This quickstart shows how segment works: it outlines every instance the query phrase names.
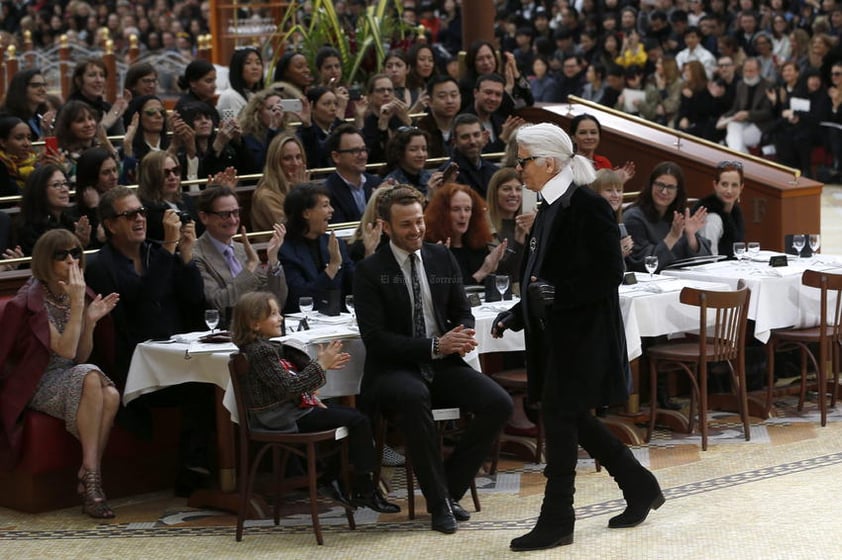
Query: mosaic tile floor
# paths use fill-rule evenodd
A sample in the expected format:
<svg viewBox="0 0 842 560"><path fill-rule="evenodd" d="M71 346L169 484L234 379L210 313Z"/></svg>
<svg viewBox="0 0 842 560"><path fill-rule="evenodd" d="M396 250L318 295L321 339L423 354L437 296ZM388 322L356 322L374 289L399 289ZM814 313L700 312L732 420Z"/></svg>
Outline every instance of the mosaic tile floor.
<svg viewBox="0 0 842 560"><path fill-rule="evenodd" d="M838 487L842 476L842 406L830 411L828 427L819 428L814 402L799 413L792 398L777 400L775 414L767 420L752 419L752 440L745 443L738 419L729 413L713 414L709 451L701 452L697 436L658 431L649 446L634 448L635 455L658 475L668 502L636 530L607 530L607 519L624 508L622 497L606 472L596 472L592 461L583 457L579 464L576 496L577 528L573 546L527 556L536 558L595 555L602 559L657 558L722 558L759 559L840 558ZM497 475L477 477L482 509L454 535L446 536L430 531L422 496L417 501L418 519L409 521L406 511L406 491L401 469L391 470L392 497L403 506L403 513L383 516L364 509L356 513L357 530L348 530L342 509L323 503L324 547L317 547L309 525L309 515L302 500L285 506L281 526L275 528L270 520L251 520L242 543L234 542L234 516L223 512L190 509L183 500L161 492L112 501L118 519L99 523L80 514L77 507L33 516L0 508L0 554L2 558L168 559L191 558L384 558L501 558L524 557L508 551L508 540L530 529L540 508L543 485L542 466L505 457ZM461 503L471 511L469 497Z"/></svg>

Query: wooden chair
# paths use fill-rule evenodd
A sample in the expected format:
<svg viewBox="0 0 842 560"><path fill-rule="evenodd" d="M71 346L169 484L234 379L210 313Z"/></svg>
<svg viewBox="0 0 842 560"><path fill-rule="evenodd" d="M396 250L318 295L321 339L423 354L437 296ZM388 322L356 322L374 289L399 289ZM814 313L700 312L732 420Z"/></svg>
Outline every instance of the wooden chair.
<svg viewBox="0 0 842 560"><path fill-rule="evenodd" d="M332 451L319 457L339 453L344 485L348 489L348 430L344 427L324 431L305 433L286 433L251 429L248 424L246 397L243 391L249 371L248 359L242 353L234 353L229 361L229 368L239 413L240 457L238 469L240 480L240 505L237 522L236 537L237 542L242 540L244 523L249 507L249 502L257 469L266 453L271 450L273 459L274 522L277 527L280 519L280 503L282 488L285 484L282 480L289 456L296 456L305 460L307 467L306 480L291 481L286 487L299 487L305 484L308 489L312 524L318 545L324 544L318 515L317 488L317 444L342 440ZM262 445L253 460L250 460L250 445L253 441ZM349 527L355 530L355 521L351 510L346 510Z"/></svg>
<svg viewBox="0 0 842 560"><path fill-rule="evenodd" d="M833 374L833 389L831 393L831 406L835 406L837 401L840 363L840 352L842 348L842 333L839 328L842 319L842 274L806 270L802 275L802 285L820 289L820 317L819 326L810 328L773 330L767 345L768 373L766 401L765 405L767 413L771 410L774 382L774 360L776 351L799 349L801 357L801 383L798 409L802 411L806 394L807 366L808 358L815 369L818 391L818 402L821 418L821 426L826 426L827 408L826 394L828 377ZM835 300L835 308L830 318L828 311L829 293L833 293ZM818 357L809 346L818 345Z"/></svg>
<svg viewBox="0 0 842 560"><path fill-rule="evenodd" d="M433 418L437 425L439 436L439 445L443 454L444 448L444 436L457 435L458 429L452 431L446 427L449 422L458 422L461 418L461 411L457 408L432 409ZM409 520L415 520L414 472L409 453L406 453L404 467L406 480ZM375 440L376 456L382 459L389 419L379 412L375 421ZM471 495L475 511L482 511L475 482L472 478L470 486ZM376 482L381 480L382 463L378 463L377 470L374 474Z"/></svg>
<svg viewBox="0 0 842 560"><path fill-rule="evenodd" d="M682 342L659 345L649 348L647 352L650 368L650 384L651 398L650 417L646 440L649 441L654 430L657 412L658 371L681 372L686 374L692 386L691 404L688 419L688 431L692 433L694 409L697 405L702 442L702 450L707 450L708 430L707 419L708 397L708 363L727 362L738 399L740 416L743 423L745 439L750 441L750 436L745 369L745 343L747 316L750 293L741 280L736 291L711 291L685 287L680 293L680 301L685 304L699 307L699 342ZM709 310L715 314L712 330L707 327Z"/></svg>
<svg viewBox="0 0 842 560"><path fill-rule="evenodd" d="M525 368L505 370L489 374L499 385L512 395L526 395L527 389L527 374ZM540 413L538 415L536 427L534 462L539 464L542 458L544 437L543 430L543 426ZM498 438L496 443L490 471L491 474L496 473L503 441L502 442L502 433Z"/></svg>

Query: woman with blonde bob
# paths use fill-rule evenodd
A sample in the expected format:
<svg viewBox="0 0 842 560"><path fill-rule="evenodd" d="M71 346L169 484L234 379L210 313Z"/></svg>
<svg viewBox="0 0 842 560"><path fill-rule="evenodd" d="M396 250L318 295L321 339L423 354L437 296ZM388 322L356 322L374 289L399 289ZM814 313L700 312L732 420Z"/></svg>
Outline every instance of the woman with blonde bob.
<svg viewBox="0 0 842 560"><path fill-rule="evenodd" d="M266 163L256 189L253 194L251 208L251 223L253 231L262 231L271 230L275 223L281 223L285 222L284 201L292 185L286 172L286 161L290 147L298 149L298 153L303 157L304 151L299 140L295 136L285 135L273 137L266 154Z"/></svg>

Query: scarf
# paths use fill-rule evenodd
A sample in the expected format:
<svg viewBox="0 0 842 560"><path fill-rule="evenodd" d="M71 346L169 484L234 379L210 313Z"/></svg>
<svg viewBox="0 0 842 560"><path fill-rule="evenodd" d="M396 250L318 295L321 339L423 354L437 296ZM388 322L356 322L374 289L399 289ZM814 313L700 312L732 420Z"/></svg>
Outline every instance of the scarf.
<svg viewBox="0 0 842 560"><path fill-rule="evenodd" d="M37 159L35 152L30 152L23 158L13 156L0 149L0 162L5 165L8 171L10 178L16 182L22 192L28 177L34 169Z"/></svg>

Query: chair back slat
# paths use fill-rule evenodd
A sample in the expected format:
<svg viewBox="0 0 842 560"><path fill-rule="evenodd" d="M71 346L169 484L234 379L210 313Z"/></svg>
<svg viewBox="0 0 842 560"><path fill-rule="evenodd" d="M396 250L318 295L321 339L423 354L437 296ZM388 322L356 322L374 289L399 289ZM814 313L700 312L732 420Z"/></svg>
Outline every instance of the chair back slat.
<svg viewBox="0 0 842 560"><path fill-rule="evenodd" d="M231 354L228 365L236 402L239 418L240 433L242 437L248 439L249 432L248 425L248 408L246 404L245 389L250 366L247 358L245 354L238 352Z"/></svg>
<svg viewBox="0 0 842 560"><path fill-rule="evenodd" d="M744 341L750 292L741 281L736 291L713 291L687 287L683 288L679 298L682 303L699 307L700 351L703 356L712 353L714 361L734 360L744 354ZM714 313L714 325L708 329L708 311ZM708 352L709 345L713 348Z"/></svg>

